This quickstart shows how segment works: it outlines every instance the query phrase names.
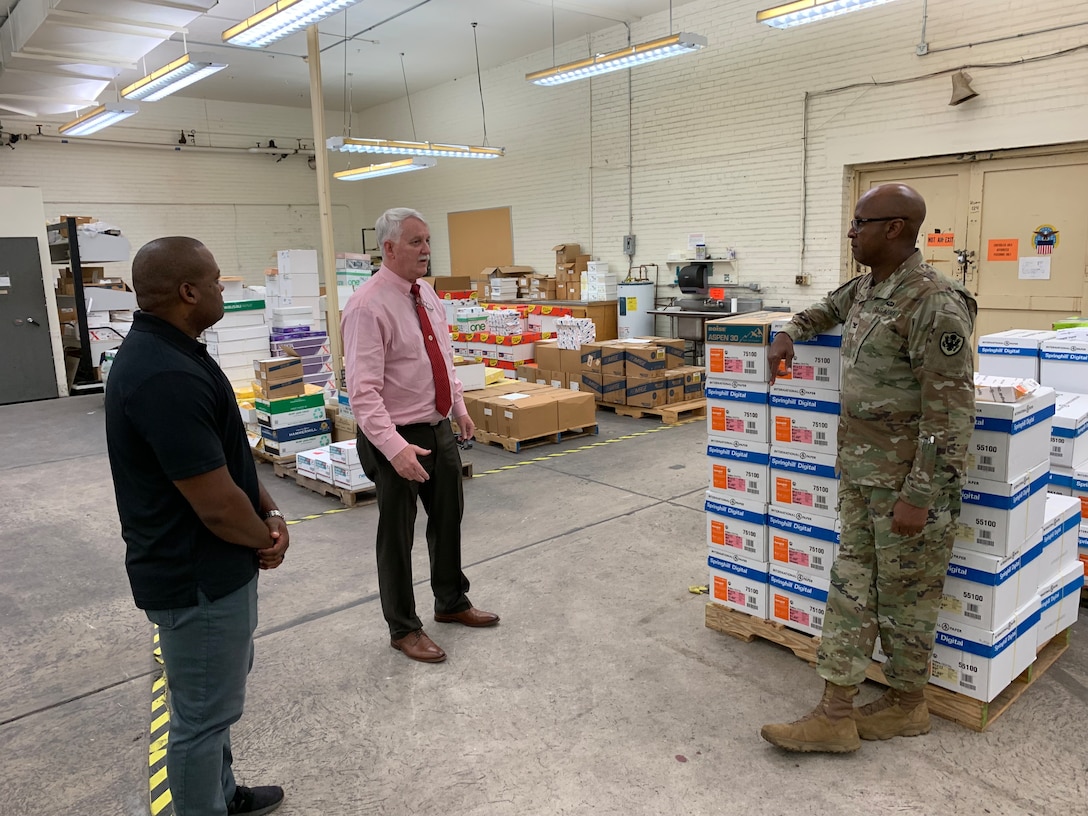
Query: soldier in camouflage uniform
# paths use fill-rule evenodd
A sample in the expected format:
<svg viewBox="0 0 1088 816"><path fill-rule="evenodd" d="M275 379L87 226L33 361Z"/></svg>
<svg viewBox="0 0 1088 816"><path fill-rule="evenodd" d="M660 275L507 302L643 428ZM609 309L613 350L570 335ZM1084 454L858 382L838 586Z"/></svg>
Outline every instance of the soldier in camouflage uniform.
<svg viewBox="0 0 1088 816"><path fill-rule="evenodd" d="M764 725L762 738L791 751L849 752L860 748L860 740L927 734L930 724L924 694L943 584L951 552L974 417L973 358L970 342L977 307L970 293L926 264L915 245L925 213L925 202L913 188L891 183L870 190L859 199L848 235L855 259L872 270L853 279L793 319L768 348L772 380L780 362L791 365L794 343L843 323L842 385L838 440L840 547L833 569L816 671L826 681L824 697L814 711L796 723ZM888 659L884 670L891 689L875 702L854 710L853 701L871 658L878 633Z"/></svg>

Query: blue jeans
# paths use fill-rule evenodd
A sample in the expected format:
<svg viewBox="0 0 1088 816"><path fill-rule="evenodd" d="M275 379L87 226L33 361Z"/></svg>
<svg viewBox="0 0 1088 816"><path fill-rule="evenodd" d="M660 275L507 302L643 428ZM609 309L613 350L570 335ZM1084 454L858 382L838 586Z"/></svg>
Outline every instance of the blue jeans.
<svg viewBox="0 0 1088 816"><path fill-rule="evenodd" d="M163 610L146 610L147 618L159 626L159 640L166 671L170 722L166 761L169 786L176 816L226 816L228 802L234 798L236 786L231 766L230 726L239 720L243 712L246 682L253 660L253 635L257 622L257 575L248 584L213 603L199 590L197 606Z"/></svg>

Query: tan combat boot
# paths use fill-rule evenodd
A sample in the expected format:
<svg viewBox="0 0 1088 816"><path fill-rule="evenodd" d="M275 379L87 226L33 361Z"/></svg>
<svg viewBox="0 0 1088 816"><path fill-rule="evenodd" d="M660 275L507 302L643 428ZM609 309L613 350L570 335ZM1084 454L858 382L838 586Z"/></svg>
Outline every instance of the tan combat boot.
<svg viewBox="0 0 1088 816"><path fill-rule="evenodd" d="M858 731L853 718L853 698L858 692L858 686L837 686L826 682L823 697L814 710L796 722L785 724L766 724L761 731L762 738L779 747L790 751L843 753L856 751L860 746Z"/></svg>
<svg viewBox="0 0 1088 816"><path fill-rule="evenodd" d="M917 736L930 732L930 717L923 690L908 692L890 689L885 694L876 700L855 710L853 714L859 736L866 740L883 740L898 736Z"/></svg>

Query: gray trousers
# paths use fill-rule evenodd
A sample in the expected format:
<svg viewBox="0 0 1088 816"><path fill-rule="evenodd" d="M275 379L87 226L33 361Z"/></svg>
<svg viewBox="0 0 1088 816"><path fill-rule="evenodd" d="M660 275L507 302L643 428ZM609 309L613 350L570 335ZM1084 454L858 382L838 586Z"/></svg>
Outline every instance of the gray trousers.
<svg viewBox="0 0 1088 816"><path fill-rule="evenodd" d="M146 610L147 618L159 626L159 640L166 671L170 717L166 764L169 786L176 816L226 816L228 802L234 797L236 786L231 766L230 726L239 720L243 712L247 676L253 663L253 635L257 622L257 575L247 585L212 603L200 592L197 606L165 610Z"/></svg>

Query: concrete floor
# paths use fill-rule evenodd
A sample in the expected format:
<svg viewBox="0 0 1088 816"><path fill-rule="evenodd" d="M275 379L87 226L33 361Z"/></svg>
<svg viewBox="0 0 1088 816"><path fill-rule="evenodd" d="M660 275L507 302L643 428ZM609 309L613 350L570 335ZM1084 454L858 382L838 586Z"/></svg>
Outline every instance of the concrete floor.
<svg viewBox="0 0 1088 816"><path fill-rule="evenodd" d="M233 731L238 779L245 784L280 783L288 792L281 814L480 814L904 814L1068 814L1088 812L1085 737L1088 732L1088 639L1079 623L1069 652L984 735L938 719L929 737L864 745L855 756L787 755L759 740L759 726L808 711L821 690L814 672L786 651L761 641L745 644L703 627L704 602L687 587L706 583L702 496L707 477L703 454L704 426L695 422L556 457L547 455L585 442L535 448L520 455L478 446L466 454L478 474L519 460L548 458L466 482L465 561L475 603L504 617L497 629L475 630L432 623L426 628L451 657L442 665L415 664L390 648L378 601L373 549L376 509L369 505L296 524L285 567L261 576L260 626L246 714ZM146 814L151 627L129 595L106 455L100 395L0 408L0 492L5 506L0 541L0 813L6 816ZM258 472L290 519L340 506L274 476L266 464ZM601 441L660 427L658 423L600 413ZM431 610L421 525L415 554L421 617Z"/></svg>

